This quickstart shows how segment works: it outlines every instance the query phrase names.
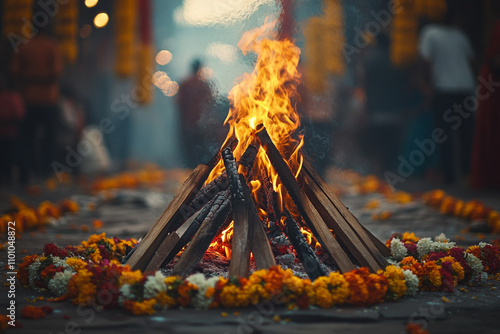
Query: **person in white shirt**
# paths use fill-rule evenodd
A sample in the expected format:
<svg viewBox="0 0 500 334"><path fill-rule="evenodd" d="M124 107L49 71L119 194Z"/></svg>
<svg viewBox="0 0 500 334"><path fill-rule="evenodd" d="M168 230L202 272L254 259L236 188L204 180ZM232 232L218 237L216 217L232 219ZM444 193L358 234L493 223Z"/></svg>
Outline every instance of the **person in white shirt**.
<svg viewBox="0 0 500 334"><path fill-rule="evenodd" d="M469 172L470 159L472 146L473 128L473 112L476 106L470 103L468 97L474 94L476 80L474 76L474 51L466 35L459 27L461 16L456 7L449 1L448 12L442 23L434 23L426 26L421 30L419 45L419 51L424 67L424 82L423 91L431 105L434 116L436 128L441 128L445 133L447 138L440 146L440 167L444 183L449 184L454 183Z"/></svg>

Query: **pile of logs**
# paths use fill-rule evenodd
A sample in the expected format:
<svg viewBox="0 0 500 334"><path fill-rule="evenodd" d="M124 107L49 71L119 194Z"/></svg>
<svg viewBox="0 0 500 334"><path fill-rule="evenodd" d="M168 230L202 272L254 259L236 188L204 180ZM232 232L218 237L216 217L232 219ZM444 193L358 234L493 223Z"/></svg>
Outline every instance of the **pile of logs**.
<svg viewBox="0 0 500 334"><path fill-rule="evenodd" d="M362 226L340 200L331 188L315 171L309 162L305 160L297 179L293 174L288 165L272 141L263 125L259 125L249 145L237 163L232 151L236 140L229 141L207 165L198 165L143 240L136 246L125 261L135 270L153 271L169 263L183 250L171 273L173 275L186 276L201 259L213 240L233 221L229 275L245 277L249 274L251 252L257 269L266 269L276 264L266 232L267 226L259 216L258 208L262 209L286 235L308 275L312 280L327 273L301 231L300 225L304 224L313 234L323 249L333 261L339 271L346 272L355 269L355 265L368 267L373 272L386 267L389 254L387 247ZM278 205L277 198L266 171L253 169L256 156L261 145L293 203L293 209ZM257 177L262 183L262 203L255 203L248 184ZM225 169L219 176L203 187L208 175L222 158Z"/></svg>

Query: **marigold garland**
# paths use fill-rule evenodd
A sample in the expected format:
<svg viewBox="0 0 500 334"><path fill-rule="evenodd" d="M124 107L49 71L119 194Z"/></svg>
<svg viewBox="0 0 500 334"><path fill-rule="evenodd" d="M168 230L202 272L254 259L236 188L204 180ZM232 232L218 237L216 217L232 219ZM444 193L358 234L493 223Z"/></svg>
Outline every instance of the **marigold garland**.
<svg viewBox="0 0 500 334"><path fill-rule="evenodd" d="M144 274L139 271L132 271L128 265L123 266L119 262L126 253L126 246L133 247L137 241L108 238L103 234L93 235L78 246L59 248L53 244L44 245L44 254L26 256L19 266L17 277L22 285L38 290L48 290L58 297L50 300L70 300L76 305L99 305L105 308L122 307L134 315L150 315L159 310L177 307L213 308L222 307L230 308L247 306L270 300L287 305L291 308L307 308L311 306L326 308L344 304L363 306L396 300L419 291L452 291L458 283L483 284L489 274L494 275L500 268L500 257L498 247L484 243L464 249L457 247L443 235L436 237L434 241L429 238L418 238L412 233L394 234L388 242L392 247L396 240L406 244L413 244L417 250L414 256L408 256L376 273L370 273L367 268L360 268L343 274L335 272L312 281L295 276L291 270L275 266L268 269L255 271L247 278L232 277L228 278L218 277L206 278L200 273L184 278L175 276L165 277L160 272Z"/></svg>

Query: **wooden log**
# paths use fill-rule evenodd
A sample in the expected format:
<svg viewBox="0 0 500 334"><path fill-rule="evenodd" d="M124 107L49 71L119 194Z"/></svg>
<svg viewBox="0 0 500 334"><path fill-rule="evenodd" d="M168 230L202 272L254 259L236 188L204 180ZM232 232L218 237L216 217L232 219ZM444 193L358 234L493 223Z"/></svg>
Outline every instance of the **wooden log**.
<svg viewBox="0 0 500 334"><path fill-rule="evenodd" d="M220 192L226 190L229 186L229 179L226 171L223 171L222 173L209 183L202 188L198 193L191 203L183 208L182 213L186 220L201 209ZM255 138L247 148L239 161L239 165L246 171L246 175L250 175L251 170L254 163L256 155L260 146L260 142ZM232 147L230 144L228 147Z"/></svg>
<svg viewBox="0 0 500 334"><path fill-rule="evenodd" d="M262 193L265 200L265 205L266 211L270 220L275 222L279 222L281 218L281 213L277 204L278 201L276 192L274 190L266 170L262 167L260 173L261 185Z"/></svg>
<svg viewBox="0 0 500 334"><path fill-rule="evenodd" d="M366 247L359 237L345 220L345 219L338 211L325 194L314 181L310 177L308 173L302 173L299 177L304 183L304 189L306 194L320 214L327 225L337 236L339 240L349 251L361 266L367 267L373 272L382 269L373 255Z"/></svg>
<svg viewBox="0 0 500 334"><path fill-rule="evenodd" d="M377 261L381 268L384 268L389 264L385 258L390 256L390 250L381 242L362 226L357 219L342 202L329 185L317 173L307 159L304 159L303 168L303 172L305 172L308 178L314 181L330 201L344 219L351 227L361 240L366 247ZM374 242L375 238L379 242Z"/></svg>
<svg viewBox="0 0 500 334"><path fill-rule="evenodd" d="M230 208L229 190L226 190L226 195L221 197L219 200L214 202L209 213L202 224L174 267L171 274L179 276L186 276L201 259L212 241L217 234L220 228L225 221Z"/></svg>
<svg viewBox="0 0 500 334"><path fill-rule="evenodd" d="M228 176L229 180L229 184L231 191L231 196L232 200L237 201L244 201L244 196L242 190L241 182L238 173L236 162L231 149L227 148L222 151L222 157Z"/></svg>
<svg viewBox="0 0 500 334"><path fill-rule="evenodd" d="M262 124L257 127L257 134L269 158L281 181L304 220L318 240L324 249L330 256L339 268L340 272L347 272L356 268L324 222L321 216L309 199L305 194L300 187L291 171L272 141L263 125Z"/></svg>
<svg viewBox="0 0 500 334"><path fill-rule="evenodd" d="M245 200L249 206L249 212L250 224L252 231L251 238L250 249L253 254L257 270L258 269L267 269L277 264L274 258L271 247L267 238L265 230L255 205L252 198L250 189L244 181L244 178L240 177L241 181Z"/></svg>
<svg viewBox="0 0 500 334"><path fill-rule="evenodd" d="M287 209L285 209L286 223L284 230L287 237L291 243L294 248L310 279L313 280L321 276L325 276L327 274L325 270L321 266L320 262L316 255L314 251L305 238L300 229L300 228L295 220Z"/></svg>
<svg viewBox="0 0 500 334"><path fill-rule="evenodd" d="M193 199L208 175L213 166L202 165L198 165L185 182L177 194L167 207L143 240L136 247L136 249L127 262L133 270L140 270L144 271L149 263L153 255L168 234L179 227L185 219L183 218L182 211L183 206L188 205Z"/></svg>
<svg viewBox="0 0 500 334"><path fill-rule="evenodd" d="M163 263L168 262L165 256L172 253L176 245L178 245L181 238L181 234L177 231L174 231L168 235L162 242L155 253L153 255L146 268L143 272L150 272L158 270Z"/></svg>
<svg viewBox="0 0 500 334"><path fill-rule="evenodd" d="M240 168L240 172L248 178L250 174L255 162L256 156L260 147L260 141L254 135L250 143L241 157L238 162Z"/></svg>
<svg viewBox="0 0 500 334"><path fill-rule="evenodd" d="M382 255L387 258L391 256L391 252L389 248L380 240L364 226L365 225L360 224L361 228L367 233L373 243Z"/></svg>
<svg viewBox="0 0 500 334"><path fill-rule="evenodd" d="M225 171L213 180L199 191L191 203L183 208L182 213L186 220L201 209L216 196L220 192L226 190L229 186L229 179Z"/></svg>
<svg viewBox="0 0 500 334"><path fill-rule="evenodd" d="M231 256L229 270L229 276L248 277L250 261L250 243L252 235L252 229L250 223L248 203L245 201L237 201L231 200L231 209L234 223L233 224L233 234L231 242Z"/></svg>
<svg viewBox="0 0 500 334"><path fill-rule="evenodd" d="M222 158L228 175L231 192L231 210L233 218L233 234L231 244L231 257L229 271L229 276L248 277L249 272L250 255L251 225L250 227L248 204L244 198L242 183L246 182L244 176L238 173L236 162L231 149L227 148L222 151Z"/></svg>
<svg viewBox="0 0 500 334"><path fill-rule="evenodd" d="M179 234L177 230L169 234L157 251L162 258L160 261L151 261L149 265L153 270L159 269L159 267L168 263L190 242L209 213L215 201L220 201L219 197L227 195L225 192L220 192L217 196L207 203L192 222L191 222L183 234ZM172 247L171 242L175 240L175 242Z"/></svg>

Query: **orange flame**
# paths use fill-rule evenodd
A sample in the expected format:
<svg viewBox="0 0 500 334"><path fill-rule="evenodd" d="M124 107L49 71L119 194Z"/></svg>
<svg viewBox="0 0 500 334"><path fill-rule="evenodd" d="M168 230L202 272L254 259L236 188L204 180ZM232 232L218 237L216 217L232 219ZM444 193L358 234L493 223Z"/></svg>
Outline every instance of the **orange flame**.
<svg viewBox="0 0 500 334"><path fill-rule="evenodd" d="M291 137L300 124L299 117L290 99L296 95L296 87L300 79L300 74L297 69L300 53L300 49L289 40L275 40L276 34L274 30L277 20L269 22L266 18L264 25L246 32L238 43L238 47L246 54L252 51L258 55L253 73L245 73L238 84L230 90L229 97L233 106L229 111L225 124L230 124L230 130L227 136L226 141L234 135L238 142L233 154L238 160L252 139L252 134L258 124L263 124L278 149L287 160L296 175L300 172L302 160L299 150L303 143L302 138L296 140ZM273 181L274 190L279 191L277 176L262 148L257 155L256 163L258 168L264 167ZM224 167L220 161L207 180L209 182L222 172Z"/></svg>
<svg viewBox="0 0 500 334"><path fill-rule="evenodd" d="M252 73L245 73L238 84L231 89L229 96L232 106L225 121L230 127L226 142L233 136L239 141L233 152L236 159L240 158L251 141L257 125L263 124L267 130L271 138L296 177L300 174L303 158L300 152L303 142L302 136L291 137L300 125L299 115L295 109L292 100L298 94L296 89L300 79L300 74L297 69L300 53L300 49L290 40L276 40L277 35L275 29L277 20L271 21L266 20L262 26L246 32L239 41L238 46L244 55L253 52L257 54L256 64ZM263 148L258 151L254 169L266 171L274 189L279 195L278 204L283 210L284 202L291 202L282 185ZM223 161L219 161L207 179L207 184L224 171ZM255 200L257 198L257 191L261 185L260 181L254 180L249 183ZM258 212L262 214L260 207Z"/></svg>

